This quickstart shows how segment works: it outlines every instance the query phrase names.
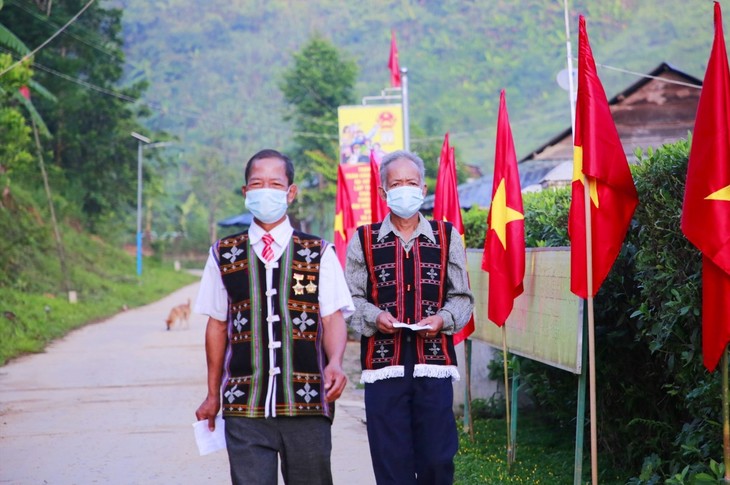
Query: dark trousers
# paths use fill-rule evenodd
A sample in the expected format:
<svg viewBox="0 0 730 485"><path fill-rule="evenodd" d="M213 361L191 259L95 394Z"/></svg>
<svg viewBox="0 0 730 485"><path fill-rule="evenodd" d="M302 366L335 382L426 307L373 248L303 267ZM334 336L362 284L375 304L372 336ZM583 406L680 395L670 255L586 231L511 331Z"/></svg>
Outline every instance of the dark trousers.
<svg viewBox="0 0 730 485"><path fill-rule="evenodd" d="M325 417L307 417L281 417L265 419L230 417L225 419L225 431L232 481L233 485L277 485L277 456L281 457L281 471L286 485L332 485L330 460L331 450L331 422Z"/></svg>
<svg viewBox="0 0 730 485"><path fill-rule="evenodd" d="M406 351L405 377L385 379L364 385L368 437L377 485L449 485L453 483L454 469L453 459L458 449L458 439L455 420L452 409L453 391L451 378L414 378L410 352Z"/></svg>

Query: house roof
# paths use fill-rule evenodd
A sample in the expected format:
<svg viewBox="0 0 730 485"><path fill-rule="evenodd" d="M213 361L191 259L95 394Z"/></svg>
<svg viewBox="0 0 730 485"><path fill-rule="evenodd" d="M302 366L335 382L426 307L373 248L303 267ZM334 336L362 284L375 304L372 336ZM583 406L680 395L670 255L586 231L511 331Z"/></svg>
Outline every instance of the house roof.
<svg viewBox="0 0 730 485"><path fill-rule="evenodd" d="M702 81L695 77L674 67L667 62L663 62L644 77L642 77L636 82L632 84L622 91L618 93L608 101L609 106L617 105L650 83L668 76L677 77L685 82L694 86L702 86ZM572 136L572 127L567 128L520 160L521 163L533 159L547 149L557 144L566 138Z"/></svg>
<svg viewBox="0 0 730 485"><path fill-rule="evenodd" d="M474 206L485 207L489 207L491 203L493 179L493 174L489 174L472 181L462 184L458 186L459 200L462 209L468 209ZM547 173L562 162L560 160L532 160L517 164L520 175L520 184L523 189L531 185L538 184ZM432 194L425 198L421 209L429 213L433 209L434 201L434 195Z"/></svg>

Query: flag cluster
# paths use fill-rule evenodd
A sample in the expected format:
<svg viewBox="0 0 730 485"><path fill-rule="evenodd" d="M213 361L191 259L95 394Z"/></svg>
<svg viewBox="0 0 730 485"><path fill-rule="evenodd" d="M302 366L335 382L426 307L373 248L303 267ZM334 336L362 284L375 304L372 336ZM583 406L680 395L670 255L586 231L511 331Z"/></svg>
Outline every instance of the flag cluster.
<svg viewBox="0 0 730 485"><path fill-rule="evenodd" d="M433 219L450 222L455 230L461 235L463 240L465 232L461 214L461 208L458 194L456 165L453 148L449 143L449 136L447 132L442 147L434 195ZM455 334L453 340L455 345L468 338L475 329L473 314L466 326L459 332Z"/></svg>
<svg viewBox="0 0 730 485"><path fill-rule="evenodd" d="M703 253L702 278L703 283L702 310L703 359L705 367L710 371L714 370L730 340L730 113L730 74L723 31L720 3L715 2L714 11L715 35L700 97L691 146L681 221L682 230L689 241Z"/></svg>

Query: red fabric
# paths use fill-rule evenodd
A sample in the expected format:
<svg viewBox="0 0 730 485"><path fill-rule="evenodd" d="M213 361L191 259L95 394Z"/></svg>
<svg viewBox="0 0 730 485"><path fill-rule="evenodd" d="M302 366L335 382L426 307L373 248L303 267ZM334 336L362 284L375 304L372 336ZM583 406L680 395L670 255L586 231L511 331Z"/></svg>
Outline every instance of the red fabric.
<svg viewBox="0 0 730 485"><path fill-rule="evenodd" d="M714 11L715 35L700 97L691 146L681 222L681 228L688 240L703 253L703 350L704 364L708 370L713 371L730 339L730 116L730 74L722 25L721 5L715 1Z"/></svg>
<svg viewBox="0 0 730 485"><path fill-rule="evenodd" d="M378 163L376 162L373 149L370 153L370 165L371 171L370 186L371 208L371 218L373 223L380 222L383 220L388 211L387 202L381 198L378 191L378 187L381 185L379 167Z"/></svg>
<svg viewBox="0 0 730 485"><path fill-rule="evenodd" d="M516 154L505 99L505 91L501 90L496 137L496 144L492 193L492 201L488 217L488 227L486 235L482 264L482 270L489 272L488 317L491 321L500 327L504 325L513 308L515 298L523 292L523 283L525 268L525 249L524 214Z"/></svg>
<svg viewBox="0 0 730 485"><path fill-rule="evenodd" d="M337 186L335 216L334 231L334 236L335 250L343 268L345 267L347 245L355 229L355 225L350 196L348 192L342 165L338 166Z"/></svg>
<svg viewBox="0 0 730 485"><path fill-rule="evenodd" d="M446 132L442 148L434 195L433 219L437 221L446 221L451 223L456 231L464 238L464 227L462 219L457 187L456 165L453 148L449 144L449 136ZM458 344L474 332L475 328L473 314L466 326L459 332L454 335L454 345Z"/></svg>
<svg viewBox="0 0 730 485"><path fill-rule="evenodd" d="M574 141L575 148L571 203L569 217L569 234L571 242L571 291L583 299L595 295L608 274L620 250L638 201L638 197L619 136L612 118L605 92L598 77L585 26L585 19L580 15L579 26L578 86ZM587 276L587 266L584 175L592 191L590 207L592 247L592 288L589 295Z"/></svg>
<svg viewBox="0 0 730 485"><path fill-rule="evenodd" d="M398 52L396 43L396 39L394 31L391 31L391 38L390 53L388 63L388 67L390 71L391 87L397 88L401 86L401 74L400 70Z"/></svg>
<svg viewBox="0 0 730 485"><path fill-rule="evenodd" d="M264 247L262 253L263 259L267 262L271 261L274 256L274 252L272 246L274 240L273 236L269 233L265 233L262 238L264 243Z"/></svg>

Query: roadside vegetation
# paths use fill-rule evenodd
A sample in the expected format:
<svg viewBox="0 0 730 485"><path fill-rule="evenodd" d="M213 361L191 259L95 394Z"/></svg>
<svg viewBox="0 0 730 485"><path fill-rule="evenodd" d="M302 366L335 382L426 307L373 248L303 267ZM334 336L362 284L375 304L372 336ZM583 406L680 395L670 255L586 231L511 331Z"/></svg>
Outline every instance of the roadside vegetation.
<svg viewBox="0 0 730 485"><path fill-rule="evenodd" d="M4 229L0 250L3 256L0 260L0 365L22 354L42 351L49 342L64 335L74 328L156 300L197 279L187 272L175 272L172 263L155 258L145 258L142 277L136 276L136 259L117 247L67 224L61 224L60 229L66 272L62 269L52 227L47 218L47 211L35 204L28 193L16 186L15 191L6 193L0 202L0 227ZM69 303L67 290L76 291L78 303Z"/></svg>
<svg viewBox="0 0 730 485"><path fill-rule="evenodd" d="M701 255L681 234L680 221L690 142L682 141L638 154L638 162L632 169L640 201L620 255L595 299L599 452L612 466L626 470L632 485L646 485L661 483L716 483L699 481L719 476L722 459L721 372L710 373L703 367L701 344ZM559 426L567 427L574 423L576 406L575 377L565 372L527 359L520 359L520 371L538 408ZM570 188L524 194L526 245L533 247L568 246L567 215L570 202ZM471 210L465 219L468 246L483 246L486 210ZM501 380L503 374L497 369L495 378Z"/></svg>

